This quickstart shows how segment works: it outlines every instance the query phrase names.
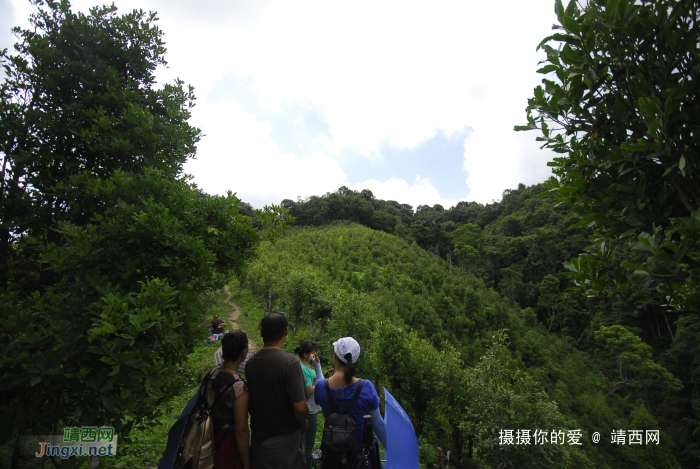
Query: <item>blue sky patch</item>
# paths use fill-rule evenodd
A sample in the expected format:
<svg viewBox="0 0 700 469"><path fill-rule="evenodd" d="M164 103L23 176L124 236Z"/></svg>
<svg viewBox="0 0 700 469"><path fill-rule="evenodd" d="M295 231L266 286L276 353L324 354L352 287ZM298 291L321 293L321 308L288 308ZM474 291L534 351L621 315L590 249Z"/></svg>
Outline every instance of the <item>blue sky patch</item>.
<svg viewBox="0 0 700 469"><path fill-rule="evenodd" d="M443 197L454 200L465 200L469 194L469 189L466 183L467 173L463 170L464 158L464 141L474 130L468 126L449 135L437 128L435 135L411 149L399 148L385 141L380 147L381 158L370 159L362 156L353 151L344 152L340 163L352 185L371 179L383 181L393 178L405 179L411 186L418 176L430 179L433 186L437 188Z"/></svg>
<svg viewBox="0 0 700 469"><path fill-rule="evenodd" d="M430 179L432 185L438 189L442 197L454 200L465 200L469 194L469 189L465 181L468 174L463 170L464 156L464 141L474 130L467 126L449 135L437 128L434 136L409 149L398 147L385 140L379 147L379 158L369 158L352 149L343 150L337 159L352 185L373 179L383 182L392 178L403 179L410 185L418 178ZM238 77L229 73L221 80L215 83L207 97L210 102L217 103L231 100L261 121L268 121L272 126L271 136L282 152L291 152L301 156L310 154L322 148L313 142L320 136L331 137L330 127L321 110L310 103L287 100L282 103L280 112L265 112L260 109L257 93L251 86L256 82L254 78Z"/></svg>

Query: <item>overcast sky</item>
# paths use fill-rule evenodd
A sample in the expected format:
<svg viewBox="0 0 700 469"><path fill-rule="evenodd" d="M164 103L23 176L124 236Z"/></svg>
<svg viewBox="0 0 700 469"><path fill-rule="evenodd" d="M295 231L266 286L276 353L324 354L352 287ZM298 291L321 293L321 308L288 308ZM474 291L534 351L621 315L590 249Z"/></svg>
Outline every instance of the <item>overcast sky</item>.
<svg viewBox="0 0 700 469"><path fill-rule="evenodd" d="M324 0L114 0L122 14L135 8L157 11L167 46L168 67L157 71L159 83L171 82L177 77L194 86L198 101L191 121L207 134L198 145L197 159L187 163L185 169L206 192L220 195L230 190L256 207L290 198L320 195L345 185L354 189L370 188L376 197L416 205L440 203L447 208L462 200L484 203L499 199L505 189L544 181L550 173L546 163L553 155L539 148L535 132L513 132L513 126L526 123L525 107L541 77L535 72L543 54L534 51L556 20L553 0L450 1ZM0 0L0 49L14 42L8 30L13 25L24 25L33 8L27 0ZM75 0L72 8L85 11L96 2Z"/></svg>

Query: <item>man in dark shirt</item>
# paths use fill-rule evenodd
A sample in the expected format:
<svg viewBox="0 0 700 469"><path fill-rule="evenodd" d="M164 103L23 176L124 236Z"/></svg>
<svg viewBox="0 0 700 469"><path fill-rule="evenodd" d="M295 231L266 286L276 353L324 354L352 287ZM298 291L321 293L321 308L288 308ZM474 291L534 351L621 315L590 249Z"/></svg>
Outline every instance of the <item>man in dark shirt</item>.
<svg viewBox="0 0 700 469"><path fill-rule="evenodd" d="M260 324L264 347L253 355L249 360L246 367L246 377L249 388L249 412L251 416L251 469L304 469L304 456L302 448L302 434L308 425L306 418L308 414L307 400L308 395L299 361L293 355L280 350L288 335L288 322L284 312L272 312L265 315Z"/></svg>
<svg viewBox="0 0 700 469"><path fill-rule="evenodd" d="M218 314L214 314L214 318L209 327L210 332L214 334L222 334L226 325L225 325L224 321L220 319Z"/></svg>

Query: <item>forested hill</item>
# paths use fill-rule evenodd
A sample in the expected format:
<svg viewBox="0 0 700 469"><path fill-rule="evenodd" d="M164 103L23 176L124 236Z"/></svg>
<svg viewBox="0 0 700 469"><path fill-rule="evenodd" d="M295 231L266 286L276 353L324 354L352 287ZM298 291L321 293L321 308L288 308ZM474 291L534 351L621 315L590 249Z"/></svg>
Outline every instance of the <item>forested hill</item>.
<svg viewBox="0 0 700 469"><path fill-rule="evenodd" d="M542 329L545 337L557 336L557 344L588 363L598 377L605 376L610 387L599 396L601 401L629 419L634 408L642 403L674 442L674 453L683 466L695 467L700 450L693 433L700 423L694 412L699 406L695 400L700 366L693 357L700 356L697 317L657 315L653 305L641 306L618 294L602 292L594 297L587 297L575 290L564 264L587 249L592 231L585 227L570 228L580 222L580 212L554 200L541 185L527 187L521 184L517 189L505 191L501 201L485 205L463 201L448 210L439 205L417 207L376 199L369 190L358 192L342 187L336 192L297 201L285 200L281 203L296 219L296 226L321 226L344 220L356 222L374 230L392 234L385 253L371 242L367 247L375 260L358 257L360 251L348 250L349 259L339 258L334 279L359 291L367 291L386 272L376 260L396 251L398 242L421 259L441 259L443 268L451 271L446 283L436 280L431 268L416 268L410 286L399 288L393 298L406 324L437 347L445 339L462 353L463 359L473 365L484 351L491 331L507 326L515 344L520 340L513 324L504 322L505 315L479 322L484 316L474 304L495 310L508 305L524 321L529 332ZM573 399L587 399L557 378L545 387L562 409L568 407L560 389L566 389ZM541 371L537 356L551 356L540 345L515 348L527 365ZM455 277L482 294L477 302L468 290L447 294ZM682 388L659 386L655 380L667 372L682 382ZM623 243L616 252L617 264L635 255ZM503 301L495 299L489 287L502 295ZM611 427L599 431L605 435L610 435ZM576 404L582 417L585 406ZM618 335L609 335L612 326ZM398 267L392 260L390 270ZM619 399L624 405L610 403Z"/></svg>
<svg viewBox="0 0 700 469"><path fill-rule="evenodd" d="M372 380L379 389L386 387L402 403L412 420L420 440L420 458L425 467L432 467L435 446L451 450L455 461L463 458L463 467L559 467L638 468L679 467L674 453L681 461L688 449L670 409L659 412L659 396L667 394L677 406L679 382L652 359L652 349L626 328L597 324L598 335L584 348L564 332L549 333L532 308L522 308L487 285L481 278L399 237L346 221L323 227L298 227L274 244L262 243L258 258L239 279L242 288L254 294L266 309L285 308L294 329L286 346L289 351L305 339L319 343L321 356L329 360L332 340L349 334L357 338L362 347L359 375ZM581 445L499 445L499 429L553 431L581 430ZM611 429L660 429L664 445L639 447L610 444ZM617 367L620 354L625 353L624 372L644 372L645 380L618 387ZM601 444L595 446L590 441L594 431L604 436Z"/></svg>
<svg viewBox="0 0 700 469"><path fill-rule="evenodd" d="M562 262L580 253L587 244L586 230L569 230L569 226L577 221L577 213L570 213L551 198L542 197L546 193L541 185L526 187L521 184L518 189L505 191L502 202L483 205L473 202L461 202L448 210L438 204L433 206L421 205L414 210L410 205L376 199L368 189L358 192L342 187L336 192L297 201L286 199L281 203L296 219L294 224L298 226L323 226L338 220L352 221L371 228L400 236L410 244L414 241L421 247L435 253L447 261L468 267L491 286L497 287L504 276L512 278L512 274L499 272L501 268L509 268L524 275L526 286L516 293L517 300L527 306L536 304L537 295L535 287L545 275L562 269ZM463 249L466 244L475 249Z"/></svg>
<svg viewBox="0 0 700 469"><path fill-rule="evenodd" d="M376 199L368 189L358 192L342 187L336 192L295 202L288 199L281 202L296 219L295 226L323 226L338 220L354 221L370 228L398 235L410 245L415 241L418 246L473 274L520 306L533 308L542 321L562 333L580 338L598 305L587 303L580 295L564 292L570 285L567 278L559 274L564 270L563 263L578 255L588 244L588 230L568 228L578 221L578 215L568 211L546 195L541 185L526 187L521 184L518 189L505 191L502 202L483 205L473 202L462 202L447 210L440 205L419 205L414 212L410 205Z"/></svg>

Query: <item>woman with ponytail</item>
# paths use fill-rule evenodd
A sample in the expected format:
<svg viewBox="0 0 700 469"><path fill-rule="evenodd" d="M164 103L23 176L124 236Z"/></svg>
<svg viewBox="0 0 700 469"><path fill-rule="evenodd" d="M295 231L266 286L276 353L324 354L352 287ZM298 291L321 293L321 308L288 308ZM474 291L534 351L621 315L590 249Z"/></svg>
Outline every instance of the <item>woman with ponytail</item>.
<svg viewBox="0 0 700 469"><path fill-rule="evenodd" d="M241 380L237 372L238 368L246 357L248 352L248 337L242 330L224 334L222 341L223 364L211 370L208 374L209 379L205 379L199 393L207 400L207 406L212 407L212 415L214 419L214 441L217 448L215 454L214 469L250 469L248 415L248 391L247 384Z"/></svg>
<svg viewBox="0 0 700 469"><path fill-rule="evenodd" d="M362 447L364 423L363 415L371 415L371 421L374 432L384 448L386 448L386 425L379 411L379 397L371 381L365 379L361 380L355 377L356 371L355 364L359 358L360 352L360 345L353 337L344 337L333 343L334 350L333 359L335 374L329 378L317 381L314 392L314 400L322 409L324 417L328 417L333 411L329 401L332 399L337 412L341 414L347 414L350 408L358 388L360 392L351 415L354 421L359 446ZM374 446L378 455L378 448L375 438Z"/></svg>
<svg viewBox="0 0 700 469"><path fill-rule="evenodd" d="M317 414L321 411L321 407L314 402L315 385L317 381L323 379L323 374L321 368L320 362L316 354L317 345L309 341L305 341L293 351L298 355L300 360L305 382L309 396L307 403L309 409L309 413L307 418L309 425L302 437L303 441L306 459L306 469L312 469L312 454L315 442L317 429Z"/></svg>

